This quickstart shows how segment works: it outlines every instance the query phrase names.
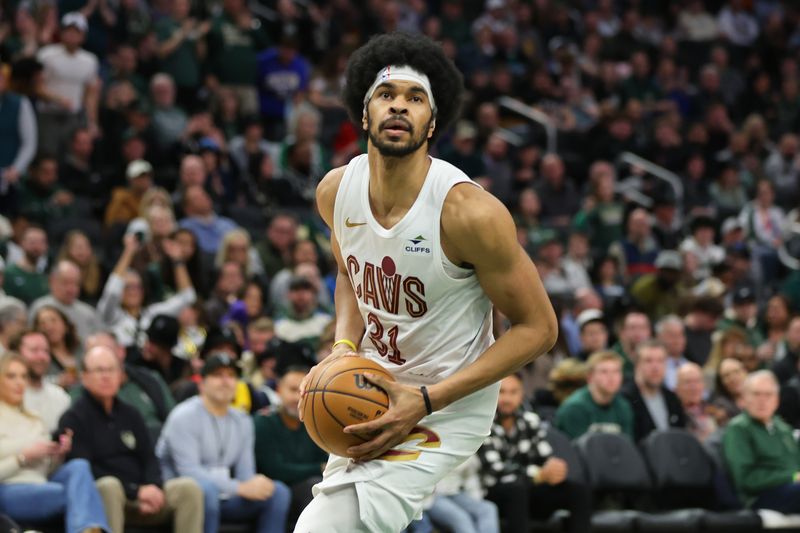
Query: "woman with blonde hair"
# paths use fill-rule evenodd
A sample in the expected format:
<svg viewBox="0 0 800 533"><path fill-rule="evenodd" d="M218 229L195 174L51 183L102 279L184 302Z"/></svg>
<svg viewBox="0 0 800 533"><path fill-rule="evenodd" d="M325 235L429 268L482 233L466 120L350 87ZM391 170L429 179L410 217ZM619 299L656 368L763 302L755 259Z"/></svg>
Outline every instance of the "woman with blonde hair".
<svg viewBox="0 0 800 533"><path fill-rule="evenodd" d="M23 402L28 376L27 366L21 356L11 353L0 358L0 454L0 512L19 522L48 522L63 515L67 533L110 532L101 497L97 491L90 465L85 459L63 460L72 447L72 432L68 429L55 443L50 437L42 420L24 409Z"/></svg>
<svg viewBox="0 0 800 533"><path fill-rule="evenodd" d="M264 276L265 272L264 267L256 250L252 245L249 233L241 228L237 228L230 231L225 234L215 257L214 264L215 269L218 270L227 262L231 261L239 264L243 267L247 280Z"/></svg>
<svg viewBox="0 0 800 533"><path fill-rule="evenodd" d="M712 381L720 364L723 359L735 357L736 351L739 345L748 343L746 331L736 327L732 327L724 331L718 331L713 334L712 347L709 357L704 366L704 373L712 375Z"/></svg>
<svg viewBox="0 0 800 533"><path fill-rule="evenodd" d="M76 264L81 272L81 288L80 299L92 304L96 303L102 289L103 273L98 259L93 250L91 242L87 235L79 230L71 230L66 235L56 261L68 260Z"/></svg>

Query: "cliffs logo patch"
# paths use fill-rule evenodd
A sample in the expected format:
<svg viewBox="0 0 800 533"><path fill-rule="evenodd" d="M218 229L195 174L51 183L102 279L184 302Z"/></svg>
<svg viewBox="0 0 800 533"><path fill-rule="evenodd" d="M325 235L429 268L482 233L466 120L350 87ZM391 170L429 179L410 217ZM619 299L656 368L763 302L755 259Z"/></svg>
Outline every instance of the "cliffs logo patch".
<svg viewBox="0 0 800 533"><path fill-rule="evenodd" d="M428 240L422 234L405 241L403 251L405 255L431 255L431 249Z"/></svg>

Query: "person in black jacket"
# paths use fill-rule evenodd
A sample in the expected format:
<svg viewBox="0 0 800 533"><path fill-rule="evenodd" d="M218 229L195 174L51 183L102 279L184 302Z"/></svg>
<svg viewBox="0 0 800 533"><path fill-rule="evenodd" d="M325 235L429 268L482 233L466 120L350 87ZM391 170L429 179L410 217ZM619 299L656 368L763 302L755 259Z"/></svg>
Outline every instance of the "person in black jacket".
<svg viewBox="0 0 800 533"><path fill-rule="evenodd" d="M664 379L666 372L667 351L664 345L657 341L647 341L636 346L637 357L634 382L626 384L622 390L623 395L629 400L634 412L634 435L637 442L643 439L654 430L665 430L671 427L685 428L687 423L686 415L677 396L664 385Z"/></svg>
<svg viewBox="0 0 800 533"><path fill-rule="evenodd" d="M72 449L68 457L86 459L91 465L110 525L114 533L123 533L125 522L145 525L164 522L172 516L175 532L200 533L203 527L203 495L201 489L193 479L179 477L164 484L149 432L142 416L136 409L117 398L122 378L122 366L117 356L108 347L96 346L87 352L83 361L82 383L85 390L59 421L59 434L69 429L74 433Z"/></svg>

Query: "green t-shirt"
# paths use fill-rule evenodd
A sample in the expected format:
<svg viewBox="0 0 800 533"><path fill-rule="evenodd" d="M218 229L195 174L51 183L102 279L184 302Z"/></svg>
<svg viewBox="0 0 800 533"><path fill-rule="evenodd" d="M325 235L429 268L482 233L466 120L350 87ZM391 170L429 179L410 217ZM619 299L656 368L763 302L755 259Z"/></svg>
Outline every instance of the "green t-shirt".
<svg viewBox="0 0 800 533"><path fill-rule="evenodd" d="M277 412L266 416L258 416L254 417L255 435L255 448L256 464L258 472L269 477L291 485L305 480L313 476L321 476L322 464L328 460L328 454L318 447L310 438L303 423L295 430L288 429Z"/></svg>
<svg viewBox="0 0 800 533"><path fill-rule="evenodd" d="M36 272L29 272L22 269L14 263L6 268L3 288L6 294L17 298L29 305L35 300L49 293L48 279L46 275Z"/></svg>
<svg viewBox="0 0 800 533"><path fill-rule="evenodd" d="M596 431L615 432L626 435L632 439L634 438L633 425L633 411L628 401L621 394L617 394L609 405L603 406L596 404L591 395L586 385L568 397L556 412L555 426L572 439L577 438L588 432Z"/></svg>
<svg viewBox="0 0 800 533"><path fill-rule="evenodd" d="M612 243L623 238L622 226L624 215L624 206L618 202L600 203L590 210L579 212L572 223L575 228L587 234L593 251L604 254Z"/></svg>
<svg viewBox="0 0 800 533"><path fill-rule="evenodd" d="M170 74L173 78L177 87L182 88L194 88L200 84L200 66L196 51L196 41L189 39L184 39L178 47L170 54L161 59L160 67L163 72ZM163 18L155 25L155 33L160 44L171 38L174 32L180 29L180 24L172 18Z"/></svg>

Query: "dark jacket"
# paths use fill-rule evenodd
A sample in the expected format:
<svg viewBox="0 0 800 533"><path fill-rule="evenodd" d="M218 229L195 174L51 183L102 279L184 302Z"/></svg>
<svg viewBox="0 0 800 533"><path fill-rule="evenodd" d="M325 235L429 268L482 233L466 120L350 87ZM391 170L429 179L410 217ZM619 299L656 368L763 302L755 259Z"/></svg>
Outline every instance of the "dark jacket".
<svg viewBox="0 0 800 533"><path fill-rule="evenodd" d="M162 482L159 464L154 452L154 446L143 418L137 410L124 402L115 399L111 414L106 413L101 404L85 391L63 415L59 424L59 434L68 428L74 432L73 441L69 459L80 458L86 459L91 465L95 479L107 476L116 477L122 482L127 498L131 500L137 500L139 486L151 484L160 486Z"/></svg>
<svg viewBox="0 0 800 533"><path fill-rule="evenodd" d="M622 393L629 401L633 409L634 415L634 431L635 441L638 442L649 435L652 431L656 430L656 426L639 389L634 381L623 386ZM680 401L674 393L662 385L661 390L668 412L668 420L670 427L685 428L687 424L687 418Z"/></svg>

